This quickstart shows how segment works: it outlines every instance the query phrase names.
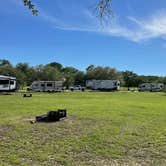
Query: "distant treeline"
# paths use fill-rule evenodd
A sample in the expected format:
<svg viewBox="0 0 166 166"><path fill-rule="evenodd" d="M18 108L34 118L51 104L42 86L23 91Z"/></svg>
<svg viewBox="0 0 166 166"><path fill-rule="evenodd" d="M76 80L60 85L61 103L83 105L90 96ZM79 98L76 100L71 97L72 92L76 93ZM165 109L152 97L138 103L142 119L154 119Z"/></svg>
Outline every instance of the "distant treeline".
<svg viewBox="0 0 166 166"><path fill-rule="evenodd" d="M17 80L20 86L29 86L33 81L38 80L60 80L64 81L64 86L69 87L67 86L74 85L85 85L86 80L92 79L103 80L120 80L121 82L121 86L130 87L137 87L139 84L148 82L159 83L164 83L166 86L166 77L153 76L149 76L139 75L131 71L119 71L114 68L108 67L89 65L86 70L85 72L79 70L73 67L65 67L61 64L57 62L54 62L44 65L31 66L27 63L19 63L15 66L11 64L8 60L2 59L0 61L0 75L6 75L13 76L17 77Z"/></svg>

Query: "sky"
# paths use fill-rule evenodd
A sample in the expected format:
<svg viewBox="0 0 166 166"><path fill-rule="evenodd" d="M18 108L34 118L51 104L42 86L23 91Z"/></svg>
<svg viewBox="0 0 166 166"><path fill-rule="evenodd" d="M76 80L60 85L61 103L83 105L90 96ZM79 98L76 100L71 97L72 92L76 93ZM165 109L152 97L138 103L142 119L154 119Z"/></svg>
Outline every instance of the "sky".
<svg viewBox="0 0 166 166"><path fill-rule="evenodd" d="M109 20L105 21L102 25L96 15L95 6L98 0L32 0L39 12L39 16L35 16L23 5L22 0L7 0L1 1L0 10L0 59L8 59L11 63L15 65L20 62L26 62L33 66L41 64L46 64L52 62L58 62L66 66L71 66L84 71L90 64L104 66L108 66L113 67L121 71L124 70L128 70L133 71L138 74L166 76L166 0L112 0L111 9L113 13Z"/></svg>

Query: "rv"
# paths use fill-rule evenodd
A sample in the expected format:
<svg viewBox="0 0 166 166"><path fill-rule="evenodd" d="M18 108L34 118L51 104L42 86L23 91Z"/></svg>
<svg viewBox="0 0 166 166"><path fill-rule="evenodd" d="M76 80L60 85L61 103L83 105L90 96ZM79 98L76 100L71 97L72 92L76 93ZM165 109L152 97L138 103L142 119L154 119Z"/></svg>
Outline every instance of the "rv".
<svg viewBox="0 0 166 166"><path fill-rule="evenodd" d="M31 85L29 89L30 91L39 92L61 92L62 90L63 85L62 81L34 81Z"/></svg>
<svg viewBox="0 0 166 166"><path fill-rule="evenodd" d="M109 91L116 90L120 90L120 81L116 80L87 80L86 83L86 87L93 90Z"/></svg>
<svg viewBox="0 0 166 166"><path fill-rule="evenodd" d="M159 92L163 90L164 86L164 84L162 83L144 83L140 85L139 84L138 91L143 92L147 92L145 91L150 92Z"/></svg>
<svg viewBox="0 0 166 166"><path fill-rule="evenodd" d="M17 87L16 77L7 76L1 75L0 76L0 91L3 92L9 92L16 91Z"/></svg>

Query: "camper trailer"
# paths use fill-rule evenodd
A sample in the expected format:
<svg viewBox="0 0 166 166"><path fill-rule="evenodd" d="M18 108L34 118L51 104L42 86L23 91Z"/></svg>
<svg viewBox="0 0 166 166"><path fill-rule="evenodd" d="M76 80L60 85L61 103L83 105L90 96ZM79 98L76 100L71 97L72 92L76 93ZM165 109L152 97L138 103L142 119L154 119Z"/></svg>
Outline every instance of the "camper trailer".
<svg viewBox="0 0 166 166"><path fill-rule="evenodd" d="M138 91L143 92L159 92L163 90L164 86L164 84L160 83L146 83L139 85L138 90Z"/></svg>
<svg viewBox="0 0 166 166"><path fill-rule="evenodd" d="M39 92L60 92L62 91L62 87L63 85L62 81L35 81L31 84L30 89L30 91Z"/></svg>
<svg viewBox="0 0 166 166"><path fill-rule="evenodd" d="M8 76L0 75L0 92L7 92L16 91L17 87L17 85L16 78L14 77Z"/></svg>
<svg viewBox="0 0 166 166"><path fill-rule="evenodd" d="M116 80L87 80L86 83L86 87L93 90L109 91L116 90L120 90L120 81Z"/></svg>

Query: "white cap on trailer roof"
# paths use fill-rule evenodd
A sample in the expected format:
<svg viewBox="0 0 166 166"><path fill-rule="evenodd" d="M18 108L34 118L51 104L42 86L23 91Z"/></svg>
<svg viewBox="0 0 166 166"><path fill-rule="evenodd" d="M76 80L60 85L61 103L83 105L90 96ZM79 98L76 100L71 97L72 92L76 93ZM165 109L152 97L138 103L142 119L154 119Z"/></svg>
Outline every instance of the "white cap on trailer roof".
<svg viewBox="0 0 166 166"><path fill-rule="evenodd" d="M3 79L14 79L15 81L16 77L7 76L1 75L0 75L0 79L2 80Z"/></svg>

